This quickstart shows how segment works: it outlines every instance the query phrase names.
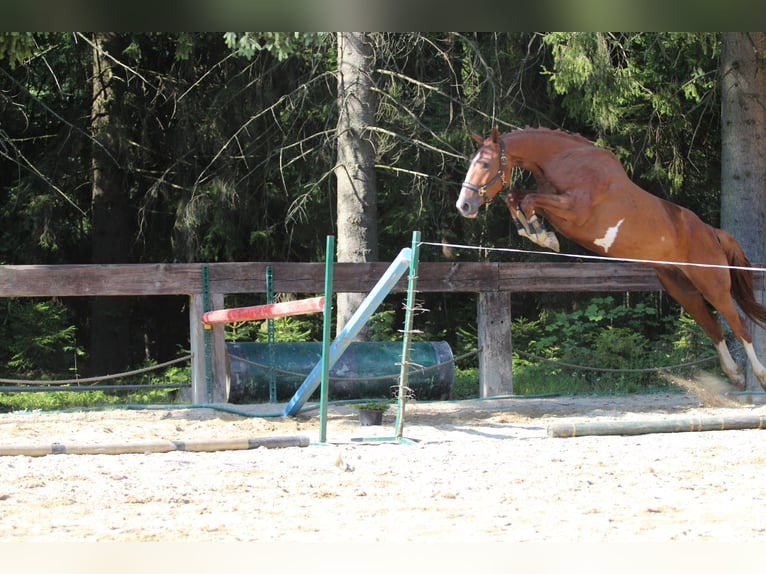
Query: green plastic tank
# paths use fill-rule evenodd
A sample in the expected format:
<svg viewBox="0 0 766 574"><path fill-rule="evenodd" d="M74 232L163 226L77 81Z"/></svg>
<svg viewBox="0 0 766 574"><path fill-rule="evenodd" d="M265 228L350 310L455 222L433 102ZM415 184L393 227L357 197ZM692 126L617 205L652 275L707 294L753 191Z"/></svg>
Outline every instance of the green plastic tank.
<svg viewBox="0 0 766 574"><path fill-rule="evenodd" d="M317 362L321 359L322 346L320 342L270 343L249 342L239 343L227 342L227 367L230 386L229 403L240 404L267 402L270 396L270 380L274 380L277 401L286 401L290 399ZM398 386L402 346L400 342L352 342L331 370L329 396L330 400L342 400L376 398L392 398L394 387ZM411 367L407 385L417 400L437 400L449 398L454 380L454 366L452 350L446 341L411 343L410 352ZM319 400L318 389L310 399Z"/></svg>

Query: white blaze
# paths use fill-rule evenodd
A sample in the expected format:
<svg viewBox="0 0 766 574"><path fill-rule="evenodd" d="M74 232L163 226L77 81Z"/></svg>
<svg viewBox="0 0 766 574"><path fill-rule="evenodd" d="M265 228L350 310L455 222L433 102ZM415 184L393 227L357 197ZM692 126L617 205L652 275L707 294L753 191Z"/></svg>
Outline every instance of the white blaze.
<svg viewBox="0 0 766 574"><path fill-rule="evenodd" d="M612 246L617 236L619 228L624 221L624 217L614 226L607 229L603 237L594 241L595 245L603 248L605 253L608 253L609 248Z"/></svg>

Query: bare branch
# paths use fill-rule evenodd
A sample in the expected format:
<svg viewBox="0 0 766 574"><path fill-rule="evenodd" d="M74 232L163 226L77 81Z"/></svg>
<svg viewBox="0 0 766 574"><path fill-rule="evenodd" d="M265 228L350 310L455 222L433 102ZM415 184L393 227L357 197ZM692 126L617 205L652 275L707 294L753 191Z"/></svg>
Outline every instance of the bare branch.
<svg viewBox="0 0 766 574"><path fill-rule="evenodd" d="M112 61L118 66L131 73L143 81L148 86L152 88L156 93L160 93L161 91L159 87L154 85L150 82L136 70L103 50L98 46L89 38L80 32L76 32L75 34L89 45L95 50Z"/></svg>
<svg viewBox="0 0 766 574"><path fill-rule="evenodd" d="M34 101L54 117L60 121L65 125L71 128L87 138L103 150L104 153L119 167L119 163L116 159L104 146L104 145L91 135L81 128L73 124L56 112L36 96L31 93L27 88L7 72L4 68L0 67L0 71L15 85L23 91L25 95Z"/></svg>
<svg viewBox="0 0 766 574"><path fill-rule="evenodd" d="M421 148L436 152L440 154L462 160L465 159L464 155L444 149L440 149L421 140L412 138L378 126L369 126L369 131L377 132L397 138Z"/></svg>
<svg viewBox="0 0 766 574"><path fill-rule="evenodd" d="M223 154L232 142L236 140L242 132L248 128L253 122L267 114L273 114L275 125L280 126L278 119L274 114L279 107L287 102L291 101L295 94L299 93L306 90L308 86L323 79L326 76L332 73L326 72L309 80L291 92L282 96L274 103L252 116L231 135L208 163L201 171L197 177L194 185L198 185L204 180L204 176L212 166Z"/></svg>
<svg viewBox="0 0 766 574"><path fill-rule="evenodd" d="M31 162L25 157L17 147L13 145L5 132L1 132L7 137L3 138L4 147L0 152L0 157L4 157L22 168L30 172L42 180L62 197L79 212L82 216L87 217L87 214L62 190L56 185L46 176ZM20 161L7 153L5 145L10 144L16 156L24 161Z"/></svg>
<svg viewBox="0 0 766 574"><path fill-rule="evenodd" d="M401 73L383 69L377 69L376 73L398 78L431 91L458 105L475 113L480 116L485 118L499 125L511 128L519 127L504 121L473 106L446 93L440 89L431 85L419 81L406 75Z"/></svg>

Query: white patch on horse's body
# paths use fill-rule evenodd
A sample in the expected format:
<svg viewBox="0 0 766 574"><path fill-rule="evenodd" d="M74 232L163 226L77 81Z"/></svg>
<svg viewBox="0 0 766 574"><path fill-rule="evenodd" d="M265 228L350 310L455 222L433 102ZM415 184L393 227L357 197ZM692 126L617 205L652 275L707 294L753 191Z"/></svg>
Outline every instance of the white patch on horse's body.
<svg viewBox="0 0 766 574"><path fill-rule="evenodd" d="M616 225L607 229L603 237L599 239L594 240L594 245L604 248L604 253L608 253L609 248L612 246L617 236L619 228L624 221L624 217L623 219L619 220Z"/></svg>

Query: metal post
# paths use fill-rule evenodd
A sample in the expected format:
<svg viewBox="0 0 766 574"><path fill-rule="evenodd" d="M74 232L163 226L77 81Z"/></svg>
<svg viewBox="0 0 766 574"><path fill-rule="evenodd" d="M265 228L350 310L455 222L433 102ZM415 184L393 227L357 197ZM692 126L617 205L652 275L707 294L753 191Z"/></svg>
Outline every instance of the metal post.
<svg viewBox="0 0 766 574"><path fill-rule="evenodd" d="M269 347L269 402L272 403L276 402L277 395L276 386L276 378L274 360L274 350L273 346L275 339L274 318L267 318L267 339ZM265 268L266 274L266 290L267 304L273 304L274 300L273 277L273 267L269 265Z"/></svg>
<svg viewBox="0 0 766 574"><path fill-rule="evenodd" d="M330 381L329 376L330 369L329 352L331 331L332 313L333 273L334 249L334 236L327 236L326 241L325 270L324 305L321 366L320 401L320 430L319 443L326 443L327 429L327 413Z"/></svg>
<svg viewBox="0 0 766 574"><path fill-rule="evenodd" d="M409 354L413 323L413 316L415 304L415 295L417 280L420 236L420 231L413 231L409 269L408 286L405 313L405 320L403 336L401 367L397 397L396 439L401 439L403 434L404 412L407 398L409 366Z"/></svg>
<svg viewBox="0 0 766 574"><path fill-rule="evenodd" d="M204 356L205 378L205 389L206 399L208 403L213 403L213 373L212 344L212 329L203 329L203 336ZM211 306L209 286L209 269L207 265L204 265L201 270L202 294L202 300L203 312L211 311Z"/></svg>

